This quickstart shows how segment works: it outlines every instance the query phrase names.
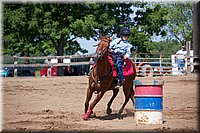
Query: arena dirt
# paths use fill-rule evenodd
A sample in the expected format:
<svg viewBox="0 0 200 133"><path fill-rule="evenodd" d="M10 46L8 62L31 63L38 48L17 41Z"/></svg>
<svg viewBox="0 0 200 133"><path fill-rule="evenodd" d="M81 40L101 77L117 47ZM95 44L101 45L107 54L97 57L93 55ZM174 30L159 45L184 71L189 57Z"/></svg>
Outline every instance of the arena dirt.
<svg viewBox="0 0 200 133"><path fill-rule="evenodd" d="M136 131L134 132L143 131L150 131L155 132L162 131L184 131L186 132L199 131L198 122L198 100L199 98L198 93L199 83L197 74L190 74L183 76L173 76L151 77L136 77L136 79L143 81L163 80L164 82L163 89L164 87L163 108L163 124L157 125L137 125L134 121L134 111L131 99L126 106L124 111L122 114L123 119L118 119L117 113L124 101L123 91L121 90L113 103L112 108L113 111L111 115L106 115L106 106L112 94L112 91L108 91L94 109L95 116L93 116L87 121L82 120L82 116L84 112L84 105L88 81L87 76L53 77L48 78L46 77L31 77L3 78L2 81L3 85L2 89L3 101L2 105L3 107L3 131L77 131ZM96 94L93 94L93 100Z"/></svg>

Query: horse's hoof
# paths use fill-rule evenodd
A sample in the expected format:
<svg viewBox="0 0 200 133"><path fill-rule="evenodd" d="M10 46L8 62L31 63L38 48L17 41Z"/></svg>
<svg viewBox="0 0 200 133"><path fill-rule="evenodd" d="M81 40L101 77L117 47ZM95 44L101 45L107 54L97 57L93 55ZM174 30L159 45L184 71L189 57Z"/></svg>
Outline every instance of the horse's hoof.
<svg viewBox="0 0 200 133"><path fill-rule="evenodd" d="M84 114L82 118L83 120L87 120L90 116L92 111L91 109L87 109L89 110Z"/></svg>
<svg viewBox="0 0 200 133"><path fill-rule="evenodd" d="M108 110L107 108L107 113L108 115L112 113L112 109L110 107Z"/></svg>
<svg viewBox="0 0 200 133"><path fill-rule="evenodd" d="M91 115L92 114L95 112L91 111ZM88 111L85 111L85 115L87 112Z"/></svg>
<svg viewBox="0 0 200 133"><path fill-rule="evenodd" d="M88 120L88 117L85 113L82 118L84 120Z"/></svg>

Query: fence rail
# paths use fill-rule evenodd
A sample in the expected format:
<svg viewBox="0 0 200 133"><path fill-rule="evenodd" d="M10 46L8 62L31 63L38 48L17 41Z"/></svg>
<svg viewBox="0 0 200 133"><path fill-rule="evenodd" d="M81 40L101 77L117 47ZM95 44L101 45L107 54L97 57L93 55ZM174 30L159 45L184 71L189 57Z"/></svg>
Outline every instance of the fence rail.
<svg viewBox="0 0 200 133"><path fill-rule="evenodd" d="M71 66L86 65L90 65L93 63L93 59L95 56L94 54L90 54L88 55L74 55L60 56L56 56L36 57L20 57L14 56L13 59L13 64L1 64L1 67L11 67L15 68L15 72L17 71L17 67L42 67L51 66L49 67L56 66ZM136 65L136 69L138 77L139 76L145 76L150 74L151 76L156 75L171 75L173 71L174 66L172 64L172 57L168 58L164 57L163 59L162 54L157 55L160 57L149 58L151 57L143 58L145 57L139 57L137 56L145 53L137 53L136 55L130 58ZM18 61L22 60L26 61L29 60L43 60L43 63L21 63ZM57 63L59 62L53 63L51 61L52 59L56 59L57 60L61 59L63 61L67 59L68 60L67 64L66 62ZM190 66L195 65L199 65L199 64L188 62L186 64L186 69L190 68ZM199 58L197 57L191 57L190 55L189 59L194 58ZM44 63L44 61L45 60L48 62ZM145 64L141 66L140 67L141 64ZM155 66L153 65L154 63L155 65ZM186 61L188 60L187 58ZM87 61L86 59L87 57Z"/></svg>
<svg viewBox="0 0 200 133"><path fill-rule="evenodd" d="M63 66L78 65L89 65L93 63L91 62L87 61L89 62L78 62L64 63L58 63L44 64L36 64L38 63L34 64L14 64L16 65L12 64L2 64L1 68L2 67L38 67L53 66Z"/></svg>

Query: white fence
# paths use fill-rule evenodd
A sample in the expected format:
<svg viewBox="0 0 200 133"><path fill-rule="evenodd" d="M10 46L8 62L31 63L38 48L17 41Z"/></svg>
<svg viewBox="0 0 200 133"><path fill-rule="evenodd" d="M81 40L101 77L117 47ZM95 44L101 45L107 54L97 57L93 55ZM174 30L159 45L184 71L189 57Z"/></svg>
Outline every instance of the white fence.
<svg viewBox="0 0 200 133"><path fill-rule="evenodd" d="M161 75L159 76L168 75L179 75L180 73L180 71L178 67L178 63L176 57L176 55L168 55L156 54L152 54L152 55L148 53L138 53L140 54L136 54L134 58L131 59L135 60L137 72L138 77L139 76L156 76ZM187 56L185 56L185 63L181 63L184 64L184 68L183 68L185 72L184 74L192 73L194 70L194 65L199 65L193 63L194 58L198 58L199 57L194 57L192 53L191 55ZM138 55L142 55L147 56L144 58L138 57ZM156 57L147 57L149 56L158 56ZM168 58L165 57L167 56Z"/></svg>
<svg viewBox="0 0 200 133"><path fill-rule="evenodd" d="M138 53L133 56L130 59L134 62L136 66L137 76L155 76L174 75L178 75L178 69L176 61L174 57L176 56L170 54L169 58L163 58L165 57L161 54L153 54L154 57L151 57L149 53ZM12 67L16 70L14 70L15 74L14 74L16 77L17 67L42 67L49 66L47 67L51 68L54 66L63 66L84 65L91 65L93 62L94 54L89 54L91 55L79 55L61 56L57 56L37 57L18 57L14 56L13 59L13 64L2 64L1 67ZM194 65L192 61L191 63L192 56L189 56L191 57L184 59L186 60L185 67L186 72L188 73L192 72L193 65ZM40 60L39 62L38 64L38 60Z"/></svg>

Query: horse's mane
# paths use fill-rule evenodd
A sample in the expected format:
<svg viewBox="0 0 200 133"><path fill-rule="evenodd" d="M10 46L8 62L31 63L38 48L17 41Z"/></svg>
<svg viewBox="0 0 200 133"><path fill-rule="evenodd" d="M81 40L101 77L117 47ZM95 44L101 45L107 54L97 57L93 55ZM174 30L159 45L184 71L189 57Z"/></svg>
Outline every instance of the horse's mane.
<svg viewBox="0 0 200 133"><path fill-rule="evenodd" d="M100 35L100 40L108 43L112 40L111 39L108 35L104 36Z"/></svg>

